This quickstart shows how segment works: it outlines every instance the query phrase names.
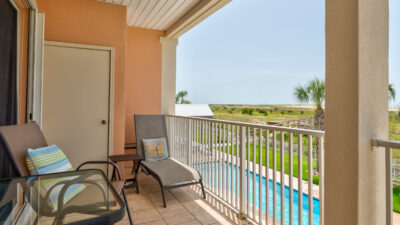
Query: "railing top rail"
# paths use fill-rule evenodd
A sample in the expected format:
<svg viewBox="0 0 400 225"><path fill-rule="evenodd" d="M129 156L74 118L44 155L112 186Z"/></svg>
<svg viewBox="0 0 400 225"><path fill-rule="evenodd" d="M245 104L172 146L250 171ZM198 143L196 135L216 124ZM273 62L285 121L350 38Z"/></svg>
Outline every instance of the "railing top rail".
<svg viewBox="0 0 400 225"><path fill-rule="evenodd" d="M379 139L373 139L372 141L372 145L376 147L383 147L387 148L400 149L400 141L387 140Z"/></svg>
<svg viewBox="0 0 400 225"><path fill-rule="evenodd" d="M280 131L284 132L300 134L316 136L317 137L324 137L325 133L324 131L312 130L296 128L284 127L269 125L255 124L242 122L230 121L214 119L212 119L197 117L180 116L174 115L167 115L165 116L172 117L185 119L189 119L202 121L206 121L225 124L233 125L244 126L255 128L264 129L275 131Z"/></svg>

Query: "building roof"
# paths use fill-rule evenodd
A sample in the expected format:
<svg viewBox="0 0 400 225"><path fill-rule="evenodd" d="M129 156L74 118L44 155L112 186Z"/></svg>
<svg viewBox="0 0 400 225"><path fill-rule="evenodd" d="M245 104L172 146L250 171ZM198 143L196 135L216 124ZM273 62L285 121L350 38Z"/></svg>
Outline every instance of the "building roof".
<svg viewBox="0 0 400 225"><path fill-rule="evenodd" d="M207 117L212 118L215 116L214 115L210 108L208 104L175 104L175 115L182 116L202 117Z"/></svg>

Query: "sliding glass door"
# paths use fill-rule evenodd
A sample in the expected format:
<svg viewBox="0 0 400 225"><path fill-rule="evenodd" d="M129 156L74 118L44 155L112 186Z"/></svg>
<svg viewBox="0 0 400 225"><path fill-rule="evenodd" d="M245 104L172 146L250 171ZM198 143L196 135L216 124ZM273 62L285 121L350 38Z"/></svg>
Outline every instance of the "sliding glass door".
<svg viewBox="0 0 400 225"><path fill-rule="evenodd" d="M17 123L17 73L17 45L18 37L17 39L18 31L18 12L10 1L11 0L0 0L0 126L15 124Z"/></svg>
<svg viewBox="0 0 400 225"><path fill-rule="evenodd" d="M18 109L17 100L18 93L17 84L18 86L17 78L18 74L17 70L18 62L17 54L18 48L18 11L10 0L0 0L0 126L17 124ZM10 159L4 150L0 139L0 178L6 178L15 176L16 174L10 163ZM1 220L1 215L6 215L10 208L8 203L6 206L0 207L0 224L3 224Z"/></svg>

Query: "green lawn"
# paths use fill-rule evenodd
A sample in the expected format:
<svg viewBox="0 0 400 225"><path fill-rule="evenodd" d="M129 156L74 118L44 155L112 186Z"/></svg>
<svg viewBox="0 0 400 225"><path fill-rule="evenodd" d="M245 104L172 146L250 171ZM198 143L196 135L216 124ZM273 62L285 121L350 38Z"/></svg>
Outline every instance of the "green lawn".
<svg viewBox="0 0 400 225"><path fill-rule="evenodd" d="M393 211L398 212L400 212L400 187L395 187L397 188L393 188Z"/></svg>
<svg viewBox="0 0 400 225"><path fill-rule="evenodd" d="M303 180L309 181L308 180L308 158L303 155L302 162L302 172ZM298 176L298 165L299 161L297 156L293 155L293 176L297 178ZM285 174L289 174L289 155L285 152L284 158L284 162ZM281 162L279 149L277 149L276 154L276 167L279 172L281 169ZM273 169L273 152L272 148L270 148L269 153L269 168ZM260 155L259 154L259 147L260 146L256 145L256 164L259 164ZM265 160L265 146L263 146L262 151L262 165L264 166L266 165ZM253 162L253 144L251 144L250 147L251 151L250 152L250 161ZM313 183L318 185L319 181L319 177L317 176L313 176ZM224 151L229 153L230 155L231 153L231 147L225 147ZM234 155L236 155L236 149L237 151L236 145L233 145ZM313 162L313 169L314 167L315 169L316 165L315 159ZM246 159L248 158L246 153ZM305 153L307 152L302 152Z"/></svg>

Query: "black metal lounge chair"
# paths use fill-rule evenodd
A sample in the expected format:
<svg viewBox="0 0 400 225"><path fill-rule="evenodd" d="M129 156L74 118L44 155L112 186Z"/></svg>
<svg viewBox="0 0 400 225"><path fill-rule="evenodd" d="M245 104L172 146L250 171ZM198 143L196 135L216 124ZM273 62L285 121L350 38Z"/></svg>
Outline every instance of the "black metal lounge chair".
<svg viewBox="0 0 400 225"><path fill-rule="evenodd" d="M203 198L206 198L201 176L198 171L167 156L170 158L157 161L147 161L145 160L141 162L141 167L144 172L153 176L160 184L162 194L164 207L166 207L165 190L191 185L200 184L202 189ZM144 158L144 150L142 141L143 139L166 138L167 142L168 152L170 151L167 134L166 124L164 115L134 115L135 129L136 133L137 153Z"/></svg>
<svg viewBox="0 0 400 225"><path fill-rule="evenodd" d="M29 175L25 160L25 156L28 148L34 149L42 147L48 146L42 131L36 123L30 123L26 124L0 127L0 150L3 149L3 155L7 157L10 162L8 170L7 168L8 177L25 177ZM130 224L133 224L131 217L124 187L125 182L122 178L118 167L115 163L108 161L89 161L83 163L76 168L79 170L84 166L89 164L93 165L98 164L105 164L113 167L117 172L118 180L112 181L111 182L116 191L122 195L125 202ZM49 207L46 211L52 212L53 209Z"/></svg>

